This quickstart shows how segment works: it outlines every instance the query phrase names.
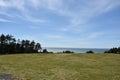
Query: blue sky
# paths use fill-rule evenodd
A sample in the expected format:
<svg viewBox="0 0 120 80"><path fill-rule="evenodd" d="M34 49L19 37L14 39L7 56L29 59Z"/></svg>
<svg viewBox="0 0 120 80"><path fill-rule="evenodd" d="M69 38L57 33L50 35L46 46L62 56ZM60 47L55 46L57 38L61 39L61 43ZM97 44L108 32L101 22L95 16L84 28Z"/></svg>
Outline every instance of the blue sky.
<svg viewBox="0 0 120 80"><path fill-rule="evenodd" d="M4 33L5 34L11 34L18 39L25 39L34 40L41 43L42 47L63 47L84 48L107 48L116 47L120 46L120 0L0 0L0 34Z"/></svg>

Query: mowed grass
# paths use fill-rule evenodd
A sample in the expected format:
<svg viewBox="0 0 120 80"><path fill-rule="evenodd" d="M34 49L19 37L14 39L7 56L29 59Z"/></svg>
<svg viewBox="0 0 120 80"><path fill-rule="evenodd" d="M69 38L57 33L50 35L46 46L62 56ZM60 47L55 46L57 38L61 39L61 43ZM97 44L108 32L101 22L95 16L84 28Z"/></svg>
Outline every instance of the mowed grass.
<svg viewBox="0 0 120 80"><path fill-rule="evenodd" d="M120 80L120 55L114 54L15 54L11 55L0 55L0 73L11 74L16 77L20 78L22 80Z"/></svg>

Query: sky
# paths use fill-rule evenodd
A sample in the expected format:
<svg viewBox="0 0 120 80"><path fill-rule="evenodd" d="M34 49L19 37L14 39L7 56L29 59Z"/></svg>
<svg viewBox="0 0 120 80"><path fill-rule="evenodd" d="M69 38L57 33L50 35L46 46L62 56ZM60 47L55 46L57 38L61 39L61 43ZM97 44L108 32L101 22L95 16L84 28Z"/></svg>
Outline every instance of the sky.
<svg viewBox="0 0 120 80"><path fill-rule="evenodd" d="M0 34L9 34L13 35L16 39L23 39L34 40L37 42L41 43L42 47L59 47L80 48L106 48L119 47L120 45L120 0L0 0Z"/></svg>

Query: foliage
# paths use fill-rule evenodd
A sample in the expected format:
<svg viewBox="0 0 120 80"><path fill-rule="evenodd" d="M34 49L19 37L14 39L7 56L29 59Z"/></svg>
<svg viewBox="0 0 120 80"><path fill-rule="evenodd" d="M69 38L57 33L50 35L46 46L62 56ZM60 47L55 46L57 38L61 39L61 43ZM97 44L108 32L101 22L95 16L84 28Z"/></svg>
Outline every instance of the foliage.
<svg viewBox="0 0 120 80"><path fill-rule="evenodd" d="M4 54L19 53L33 53L38 52L39 49L41 49L41 47L40 43L35 43L34 41L24 40L18 40L20 39L16 40L12 35L7 34L7 35L2 34L1 36L0 34L0 54Z"/></svg>
<svg viewBox="0 0 120 80"><path fill-rule="evenodd" d="M90 51L85 52L87 53L94 53L94 52L90 50Z"/></svg>
<svg viewBox="0 0 120 80"><path fill-rule="evenodd" d="M75 53L72 51L63 51L63 53Z"/></svg>
<svg viewBox="0 0 120 80"><path fill-rule="evenodd" d="M43 49L43 53L48 53L47 49Z"/></svg>
<svg viewBox="0 0 120 80"><path fill-rule="evenodd" d="M117 47L113 48L112 48L107 51L103 52L105 53L109 53L120 54L120 47L116 48Z"/></svg>

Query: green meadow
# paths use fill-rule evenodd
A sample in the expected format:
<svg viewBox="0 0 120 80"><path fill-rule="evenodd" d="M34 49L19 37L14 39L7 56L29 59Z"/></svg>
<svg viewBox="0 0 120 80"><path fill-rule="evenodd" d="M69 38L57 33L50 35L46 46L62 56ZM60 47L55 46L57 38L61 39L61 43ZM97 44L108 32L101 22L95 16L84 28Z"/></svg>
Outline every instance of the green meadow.
<svg viewBox="0 0 120 80"><path fill-rule="evenodd" d="M120 80L120 55L118 54L13 54L11 55L0 55L0 74L10 74L14 77L19 79L16 80L119 80ZM1 78L0 80L5 80Z"/></svg>

